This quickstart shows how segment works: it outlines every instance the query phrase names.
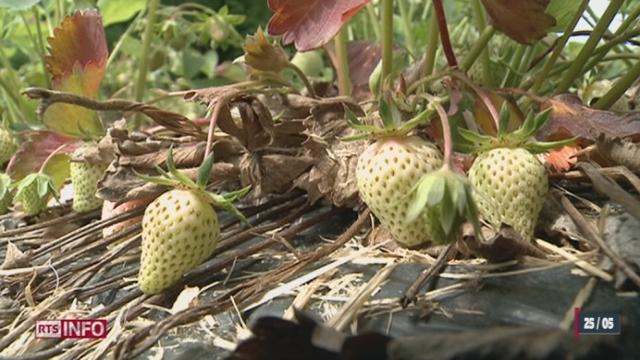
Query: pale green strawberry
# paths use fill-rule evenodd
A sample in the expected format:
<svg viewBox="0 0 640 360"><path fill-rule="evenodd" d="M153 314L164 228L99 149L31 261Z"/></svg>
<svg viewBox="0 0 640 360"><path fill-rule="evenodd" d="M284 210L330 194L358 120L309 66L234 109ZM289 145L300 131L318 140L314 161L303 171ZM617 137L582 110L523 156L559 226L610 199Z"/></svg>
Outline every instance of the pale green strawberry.
<svg viewBox="0 0 640 360"><path fill-rule="evenodd" d="M13 200L15 204L21 204L24 213L29 216L38 214L47 208L48 202L52 195L56 194L53 185L52 179L47 175L39 173L35 173L27 176L14 185L16 192Z"/></svg>
<svg viewBox="0 0 640 360"><path fill-rule="evenodd" d="M548 189L547 171L534 154L543 152L572 143L574 138L555 142L538 142L532 136L545 124L549 117L549 111L537 115L529 114L520 128L510 134L506 132L510 113L506 104L501 108L498 136L494 137L473 133L465 129L460 129L460 134L477 148L478 155L469 171L469 179L474 188L473 196L480 214L497 230L503 224L511 226L526 240L532 240L534 233L534 229Z"/></svg>
<svg viewBox="0 0 640 360"><path fill-rule="evenodd" d="M0 216L8 212L8 209L12 202L13 198L11 187L11 180L9 176L3 173L0 173Z"/></svg>
<svg viewBox="0 0 640 360"><path fill-rule="evenodd" d="M10 132L4 128L0 127L0 164L4 163L10 159L13 156L17 149L17 146Z"/></svg>
<svg viewBox="0 0 640 360"><path fill-rule="evenodd" d="M408 208L411 200L408 195L418 180L424 175L439 168L442 164L442 156L439 150L432 144L427 142L416 136L383 137L371 145L360 155L357 166L356 177L359 192L362 199L381 222L390 232L396 241L407 247L413 247L439 238L438 231L439 227L438 222L426 217L420 217L411 222L406 221Z"/></svg>
<svg viewBox="0 0 640 360"><path fill-rule="evenodd" d="M107 165L105 164L91 164L86 161L76 162L78 161L71 161L70 166L70 172L71 182L74 188L74 193L72 209L77 212L87 212L96 209L102 205L103 200L96 195L98 183L104 175Z"/></svg>
<svg viewBox="0 0 640 360"><path fill-rule="evenodd" d="M199 170L197 184L175 169L171 150L166 160L169 173L163 173L164 177L154 177L140 176L144 179L168 186L178 187L169 191L152 201L146 209L142 221L142 249L140 270L138 276L139 287L145 294L155 294L173 286L186 273L210 257L215 249L220 232L217 216L212 204L227 209L245 221L244 217L230 204L232 200L245 194L248 188L222 196L207 192L206 185L213 162L213 157L209 156Z"/></svg>
<svg viewBox="0 0 640 360"><path fill-rule="evenodd" d="M497 229L503 223L511 226L527 240L532 239L536 222L543 205L548 188L548 182L546 170L534 154L522 148L496 148L478 155L469 171L469 179L475 189L474 197L481 215Z"/></svg>
<svg viewBox="0 0 640 360"><path fill-rule="evenodd" d="M182 275L207 259L215 249L220 232L217 215L213 208L206 198L194 191L174 189L165 193L152 202L147 208L144 214L142 224L142 248L141 267L138 282L142 291L148 294L157 293L169 287L178 281Z"/></svg>

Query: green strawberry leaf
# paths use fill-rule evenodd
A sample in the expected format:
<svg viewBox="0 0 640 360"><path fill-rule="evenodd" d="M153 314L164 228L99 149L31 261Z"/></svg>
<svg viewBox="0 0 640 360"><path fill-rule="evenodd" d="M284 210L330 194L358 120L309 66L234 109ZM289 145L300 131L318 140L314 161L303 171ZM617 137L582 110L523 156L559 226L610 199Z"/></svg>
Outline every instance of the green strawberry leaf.
<svg viewBox="0 0 640 360"><path fill-rule="evenodd" d="M443 196L438 206L440 211L440 224L444 232L447 236L452 233L452 231L454 224L459 217L456 211L455 212L456 207L452 200L452 194L450 186L447 185L448 181L445 181Z"/></svg>

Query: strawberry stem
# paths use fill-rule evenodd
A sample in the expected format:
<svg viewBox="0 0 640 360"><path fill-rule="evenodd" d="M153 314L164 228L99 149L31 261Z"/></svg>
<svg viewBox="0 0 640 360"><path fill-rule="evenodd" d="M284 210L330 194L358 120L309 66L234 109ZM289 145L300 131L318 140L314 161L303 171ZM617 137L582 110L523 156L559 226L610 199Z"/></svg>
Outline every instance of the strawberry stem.
<svg viewBox="0 0 640 360"><path fill-rule="evenodd" d="M440 36L443 47L444 52L448 63L450 67L457 67L458 65L454 51L451 42L448 30L447 22L442 0L433 0L434 9L437 18Z"/></svg>
<svg viewBox="0 0 640 360"><path fill-rule="evenodd" d="M431 96L428 96L432 106L433 106L438 114L442 126L443 134L443 140L444 142L443 147L444 152L443 167L450 167L451 165L452 150L453 146L451 129L448 116L446 112L442 106L439 100Z"/></svg>

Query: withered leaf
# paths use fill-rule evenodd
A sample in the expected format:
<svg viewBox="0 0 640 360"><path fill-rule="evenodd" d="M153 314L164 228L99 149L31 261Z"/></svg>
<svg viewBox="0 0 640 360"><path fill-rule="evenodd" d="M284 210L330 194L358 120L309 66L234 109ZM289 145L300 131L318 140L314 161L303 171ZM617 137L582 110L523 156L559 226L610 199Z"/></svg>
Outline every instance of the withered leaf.
<svg viewBox="0 0 640 360"><path fill-rule="evenodd" d="M277 193L283 193L292 188L294 180L296 179L313 164L313 159L308 156L299 155L273 154L245 154L240 163L240 178L243 186L249 185L253 185L253 191L248 195L253 199L258 199L268 194Z"/></svg>
<svg viewBox="0 0 640 360"><path fill-rule="evenodd" d="M552 108L551 117L547 124L539 133L539 137L545 140L556 140L574 137L579 137L582 142L592 142L601 134L611 137L626 137L636 141L640 140L640 112L631 112L621 116L613 112L593 109L585 106L576 95L563 94L549 99L542 104L543 109Z"/></svg>
<svg viewBox="0 0 640 360"><path fill-rule="evenodd" d="M19 249L14 243L8 242L6 250L5 258L0 268L5 270L17 268L24 267L28 266L30 257Z"/></svg>
<svg viewBox="0 0 640 360"><path fill-rule="evenodd" d="M254 36L247 36L243 48L245 53L244 58L246 64L257 70L264 71L279 72L287 66L289 62L288 58L281 46L269 42L266 38L261 28L258 29Z"/></svg>
<svg viewBox="0 0 640 360"><path fill-rule="evenodd" d="M532 44L544 37L549 30L556 24L556 20L550 15L544 12L551 0L481 0L495 28L511 38L523 44Z"/></svg>
<svg viewBox="0 0 640 360"><path fill-rule="evenodd" d="M526 255L535 257L544 258L545 254L531 243L523 239L517 232L507 225L503 225L497 234L486 228L483 228L483 234L486 240L483 242L474 235L473 227L469 224L465 224L463 228L463 240L457 244L463 245L473 253L488 260L490 262L501 262L516 259Z"/></svg>
<svg viewBox="0 0 640 360"><path fill-rule="evenodd" d="M573 156L578 153L578 148L575 146L565 146L558 149L554 149L550 151L544 155L545 165L549 166L552 172L559 173L565 172L569 170L578 160Z"/></svg>

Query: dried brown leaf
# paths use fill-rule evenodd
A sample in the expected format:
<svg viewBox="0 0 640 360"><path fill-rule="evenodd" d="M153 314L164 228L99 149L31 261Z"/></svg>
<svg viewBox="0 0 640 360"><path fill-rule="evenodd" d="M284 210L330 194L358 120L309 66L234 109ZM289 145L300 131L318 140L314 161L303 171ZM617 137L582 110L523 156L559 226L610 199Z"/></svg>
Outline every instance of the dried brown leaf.
<svg viewBox="0 0 640 360"><path fill-rule="evenodd" d="M541 39L546 35L547 31L557 23L554 17L544 12L551 0L481 0L494 26L500 31L511 38L523 44L532 44Z"/></svg>
<svg viewBox="0 0 640 360"><path fill-rule="evenodd" d="M28 266L30 257L21 251L14 243L8 242L7 245L5 258L0 268L4 270L9 269L19 268Z"/></svg>
<svg viewBox="0 0 640 360"><path fill-rule="evenodd" d="M554 140L578 137L584 142L594 141L601 134L610 137L627 137L635 141L640 141L640 112L634 112L620 115L613 112L593 109L586 106L575 95L560 95L545 101L542 105L543 109L552 108L551 117L547 124L540 132L539 137L546 140Z"/></svg>

